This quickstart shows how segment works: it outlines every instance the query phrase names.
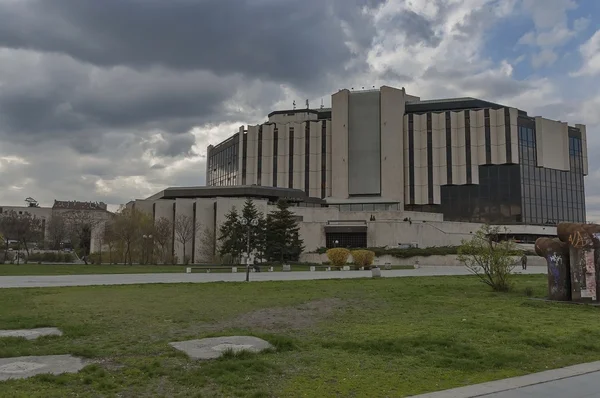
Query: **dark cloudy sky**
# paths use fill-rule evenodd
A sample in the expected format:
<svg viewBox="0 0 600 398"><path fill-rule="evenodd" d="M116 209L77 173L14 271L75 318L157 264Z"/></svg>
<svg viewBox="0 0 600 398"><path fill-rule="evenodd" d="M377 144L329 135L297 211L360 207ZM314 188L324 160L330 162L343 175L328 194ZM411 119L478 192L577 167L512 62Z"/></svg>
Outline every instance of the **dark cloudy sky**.
<svg viewBox="0 0 600 398"><path fill-rule="evenodd" d="M20 205L30 195L46 206L54 200L101 200L115 206L134 198L145 197L169 185L204 185L206 147L236 132L239 125L261 123L272 109L289 108L295 99L301 105L307 97L317 107L322 97L328 106L331 93L340 88L383 85L405 86L409 93L425 97L475 96L504 103L551 118L587 123L591 161L590 176L587 180L590 219L600 219L600 162L592 155L600 146L597 135L600 124L600 2L565 0L67 0L0 0L0 205Z"/></svg>

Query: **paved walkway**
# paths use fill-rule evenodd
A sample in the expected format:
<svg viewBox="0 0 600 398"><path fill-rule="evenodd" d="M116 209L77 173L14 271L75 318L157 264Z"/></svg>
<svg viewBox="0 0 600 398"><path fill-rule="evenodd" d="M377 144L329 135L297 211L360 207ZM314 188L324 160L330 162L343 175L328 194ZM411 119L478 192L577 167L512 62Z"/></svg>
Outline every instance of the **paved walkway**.
<svg viewBox="0 0 600 398"><path fill-rule="evenodd" d="M66 275L44 276L0 276L0 288L47 287L140 284L165 283L197 283L220 282L242 282L246 279L244 271L236 273L209 273L175 274L171 273L153 274L114 274L92 275ZM304 271L300 272L269 272L251 273L250 281L278 281L301 280L342 279L367 278L371 276L371 271ZM449 266L424 266L418 269L382 271L382 277L440 276L447 275L470 275L469 271L465 267ZM547 272L545 267L535 266L528 269L522 273L533 274L541 274ZM518 273L522 272L519 268Z"/></svg>
<svg viewBox="0 0 600 398"><path fill-rule="evenodd" d="M477 397L488 398L595 398L600 397L600 362L594 362L524 376L475 385L471 386L416 396L412 398L473 398Z"/></svg>

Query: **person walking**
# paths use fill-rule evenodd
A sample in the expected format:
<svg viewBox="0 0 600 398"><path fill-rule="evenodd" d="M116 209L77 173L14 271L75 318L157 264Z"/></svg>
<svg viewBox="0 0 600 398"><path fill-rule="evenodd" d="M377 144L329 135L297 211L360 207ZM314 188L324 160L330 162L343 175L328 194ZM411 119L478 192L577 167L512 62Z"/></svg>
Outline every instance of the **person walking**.
<svg viewBox="0 0 600 398"><path fill-rule="evenodd" d="M527 258L526 254L523 254L523 256L521 258L522 269L525 270L527 269Z"/></svg>

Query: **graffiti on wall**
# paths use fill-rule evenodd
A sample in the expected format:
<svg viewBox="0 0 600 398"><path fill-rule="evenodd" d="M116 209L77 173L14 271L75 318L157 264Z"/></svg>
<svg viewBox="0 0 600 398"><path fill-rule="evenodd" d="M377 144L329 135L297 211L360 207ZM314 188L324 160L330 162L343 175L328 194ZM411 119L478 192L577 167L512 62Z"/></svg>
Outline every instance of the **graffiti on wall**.
<svg viewBox="0 0 600 398"><path fill-rule="evenodd" d="M569 236L569 243L575 248L582 248L588 244L588 238L584 233L583 235L580 231L576 231Z"/></svg>
<svg viewBox="0 0 600 398"><path fill-rule="evenodd" d="M563 262L562 256L559 255L555 253L548 256L549 270L552 276L553 282L551 288L553 295L557 292L559 288L558 283L559 285L560 268L562 265L562 260Z"/></svg>

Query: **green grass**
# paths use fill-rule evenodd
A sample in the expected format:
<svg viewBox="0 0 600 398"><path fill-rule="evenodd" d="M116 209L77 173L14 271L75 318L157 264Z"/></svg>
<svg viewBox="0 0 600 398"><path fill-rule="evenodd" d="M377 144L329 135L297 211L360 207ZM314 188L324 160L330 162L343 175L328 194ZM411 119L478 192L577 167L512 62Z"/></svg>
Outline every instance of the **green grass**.
<svg viewBox="0 0 600 398"><path fill-rule="evenodd" d="M155 273L185 273L187 266L179 265L108 265L54 264L0 264L0 276L21 276L44 275L75 275L98 274L132 274ZM198 273L203 273L210 269L210 273L231 273L231 266L209 266L189 265L196 268L191 272ZM291 271L309 271L311 265L295 264L291 266ZM393 266L392 269L411 269L414 267L408 266ZM245 265L238 265L238 272L245 272ZM274 272L282 272L282 266L274 266ZM268 272L268 266L261 266L262 272ZM318 265L318 271L323 271L326 266Z"/></svg>
<svg viewBox="0 0 600 398"><path fill-rule="evenodd" d="M527 288L536 298L545 295L546 281L543 276L517 276L514 293L495 294L472 277L447 277L284 282L111 286L0 290L0 329L57 326L65 332L64 337L47 337L34 341L12 338L0 340L0 357L73 353L98 362L73 375L45 376L0 383L0 397L155 397L400 397L514 376L600 359L600 308L531 301L524 293ZM220 335L241 333L256 335L273 343L277 349L263 354L230 353L221 359L207 362L192 361L168 346L168 342Z"/></svg>

